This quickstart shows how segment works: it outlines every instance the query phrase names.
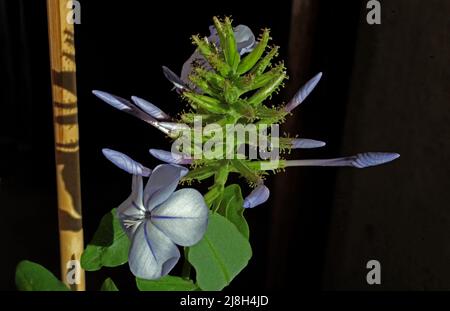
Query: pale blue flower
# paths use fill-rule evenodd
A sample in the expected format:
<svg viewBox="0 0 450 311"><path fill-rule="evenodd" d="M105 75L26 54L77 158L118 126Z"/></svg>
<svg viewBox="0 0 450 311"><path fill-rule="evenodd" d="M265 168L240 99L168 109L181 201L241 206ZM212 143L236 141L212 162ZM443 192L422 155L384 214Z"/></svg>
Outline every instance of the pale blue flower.
<svg viewBox="0 0 450 311"><path fill-rule="evenodd" d="M151 174L144 189L143 178L138 174L133 174L132 191L131 195L118 207L117 212L121 225L131 241L128 260L131 272L137 277L145 279L157 279L168 274L180 259L180 253L177 246L192 246L199 242L203 237L207 227L208 219L208 208L203 197L196 189L186 188L175 191L181 178L187 174L188 169L177 165L164 164L156 167ZM139 167L135 161L126 156L115 156L111 158L115 164L129 172L136 172L131 167Z"/></svg>

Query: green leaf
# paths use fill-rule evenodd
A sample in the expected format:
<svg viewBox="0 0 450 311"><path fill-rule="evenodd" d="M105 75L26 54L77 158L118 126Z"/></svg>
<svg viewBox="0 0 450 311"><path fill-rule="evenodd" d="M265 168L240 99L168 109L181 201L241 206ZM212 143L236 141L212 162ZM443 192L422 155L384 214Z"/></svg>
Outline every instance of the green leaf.
<svg viewBox="0 0 450 311"><path fill-rule="evenodd" d="M30 261L24 260L19 263L16 269L15 281L17 289L21 291L69 291L70 289L63 283L59 280L49 271L41 265Z"/></svg>
<svg viewBox="0 0 450 311"><path fill-rule="evenodd" d="M92 240L87 246L81 257L81 266L88 271L96 271L103 267L115 267L123 264L128 261L128 253L130 245L129 239L121 227L118 219L116 215L116 210L114 209L103 217L97 230Z"/></svg>
<svg viewBox="0 0 450 311"><path fill-rule="evenodd" d="M248 241L238 230L235 225L224 217L216 213L212 213L209 218L208 228L203 239L197 244L189 248L188 259L195 269L197 277L197 284L203 290L221 290L229 284L246 266L252 255L251 247Z"/></svg>
<svg viewBox="0 0 450 311"><path fill-rule="evenodd" d="M117 287L111 278L106 278L101 287L101 291L119 291Z"/></svg>
<svg viewBox="0 0 450 311"><path fill-rule="evenodd" d="M249 240L249 227L247 222L243 214L245 209L243 207L243 199L240 186L237 184L228 185L224 190L223 196L218 209L218 213L224 216L235 225L240 232Z"/></svg>
<svg viewBox="0 0 450 311"><path fill-rule="evenodd" d="M198 288L191 280L187 280L180 277L172 276L168 275L157 280L148 280L136 278L136 282L137 286L140 291L191 291L198 290Z"/></svg>

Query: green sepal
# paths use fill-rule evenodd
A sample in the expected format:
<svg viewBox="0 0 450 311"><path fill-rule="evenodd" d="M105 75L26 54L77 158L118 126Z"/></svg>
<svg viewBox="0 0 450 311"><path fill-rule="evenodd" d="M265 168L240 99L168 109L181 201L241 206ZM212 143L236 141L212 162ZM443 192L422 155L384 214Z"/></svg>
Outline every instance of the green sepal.
<svg viewBox="0 0 450 311"><path fill-rule="evenodd" d="M238 82L239 88L241 89L241 93L249 92L250 91L255 90L269 84L272 80L277 78L279 75L284 73L286 68L283 64L280 64L275 67L269 71L260 75L248 74L240 78Z"/></svg>
<svg viewBox="0 0 450 311"><path fill-rule="evenodd" d="M207 81L212 87L220 90L224 88L224 86L225 78L218 74L210 70L207 70L201 67L195 67L194 70L195 74L196 74Z"/></svg>
<svg viewBox="0 0 450 311"><path fill-rule="evenodd" d="M261 38L259 42L253 50L247 55L243 58L238 67L236 71L237 75L241 75L252 69L261 57L265 50L267 46L268 42L270 38L270 33L268 29L264 29Z"/></svg>
<svg viewBox="0 0 450 311"><path fill-rule="evenodd" d="M231 160L232 165L236 170L238 172L246 179L248 180L251 185L256 185L260 183L261 182L261 178L258 173L251 169L247 164L247 162L252 162L250 161L241 160L237 159Z"/></svg>
<svg viewBox="0 0 450 311"><path fill-rule="evenodd" d="M256 76L263 74L267 67L269 67L273 58L277 56L278 54L279 47L275 46L261 59L258 62L251 70L250 73Z"/></svg>
<svg viewBox="0 0 450 311"><path fill-rule="evenodd" d="M243 118L244 118L248 121L252 122L256 117L256 113L255 108L249 105L248 104L245 100L237 100L233 105L233 109Z"/></svg>
<svg viewBox="0 0 450 311"><path fill-rule="evenodd" d="M232 21L227 17L225 17L224 22L225 44L223 44L221 40L221 45L224 51L225 59L235 73L240 62L240 55L237 49L237 46L232 25Z"/></svg>
<svg viewBox="0 0 450 311"><path fill-rule="evenodd" d="M254 94L248 99L248 104L253 105L255 106L260 104L269 97L275 92L277 91L287 77L286 72L282 72L277 75L271 80L265 86L261 88Z"/></svg>
<svg viewBox="0 0 450 311"><path fill-rule="evenodd" d="M221 114L225 114L227 111L223 106L220 100L217 99L209 96L199 94L192 92L188 91L183 93L183 95L189 102L194 109L202 109L207 111L211 113Z"/></svg>
<svg viewBox="0 0 450 311"><path fill-rule="evenodd" d="M194 74L189 76L189 80L198 88L205 93L213 97L217 98L220 96L218 90L213 88L206 80L198 75Z"/></svg>
<svg viewBox="0 0 450 311"><path fill-rule="evenodd" d="M202 39L195 35L196 36L192 36L193 43L197 46L199 51L205 58L213 68L217 70L224 77L228 76L232 69L227 63L222 60L219 53L217 49L210 44L206 36Z"/></svg>
<svg viewBox="0 0 450 311"><path fill-rule="evenodd" d="M242 92L232 83L228 81L226 81L224 85L223 92L224 97L226 102L229 104L233 104L238 98Z"/></svg>
<svg viewBox="0 0 450 311"><path fill-rule="evenodd" d="M284 122L285 118L289 113L282 108L278 108L274 107L270 108L263 105L262 105L255 107L257 116L260 120L256 123L259 124L276 124Z"/></svg>

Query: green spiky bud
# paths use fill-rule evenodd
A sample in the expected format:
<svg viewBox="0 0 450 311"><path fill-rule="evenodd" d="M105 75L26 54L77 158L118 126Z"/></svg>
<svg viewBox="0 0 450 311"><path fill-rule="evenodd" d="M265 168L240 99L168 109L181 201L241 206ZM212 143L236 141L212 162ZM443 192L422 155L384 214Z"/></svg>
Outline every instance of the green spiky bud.
<svg viewBox="0 0 450 311"><path fill-rule="evenodd" d="M183 93L183 95L189 102L194 109L201 109L207 111L211 113L220 114L225 114L227 111L226 106L225 108L219 99L213 98L209 96L199 94L189 91Z"/></svg>
<svg viewBox="0 0 450 311"><path fill-rule="evenodd" d="M243 58L239 65L237 69L237 75L241 75L245 73L251 69L258 61L260 59L266 48L269 40L270 38L270 33L268 29L264 29L259 42L253 50L253 51Z"/></svg>
<svg viewBox="0 0 450 311"><path fill-rule="evenodd" d="M202 76L194 74L193 74L189 76L189 80L194 84L194 86L198 88L205 93L211 96L217 98L221 95L219 95L219 90L214 89Z"/></svg>
<svg viewBox="0 0 450 311"><path fill-rule="evenodd" d="M200 67L196 67L195 69L194 67L194 72L205 80L214 88L221 90L224 88L225 78L218 74L214 72Z"/></svg>
<svg viewBox="0 0 450 311"><path fill-rule="evenodd" d="M213 68L219 72L223 76L228 76L231 71L231 67L227 63L223 61L217 49L213 45L208 42L207 36L201 39L196 35L192 36L193 43L197 46L199 51L205 58Z"/></svg>
<svg viewBox="0 0 450 311"><path fill-rule="evenodd" d="M278 56L278 52L279 48L278 46L275 46L261 59L258 62L251 70L250 73L257 76L263 74L266 69L266 68L270 66L271 62L274 57Z"/></svg>
<svg viewBox="0 0 450 311"><path fill-rule="evenodd" d="M255 106L260 104L265 100L270 97L273 93L277 91L287 77L286 72L282 71L284 72L279 73L261 88L252 96L248 99L248 103Z"/></svg>

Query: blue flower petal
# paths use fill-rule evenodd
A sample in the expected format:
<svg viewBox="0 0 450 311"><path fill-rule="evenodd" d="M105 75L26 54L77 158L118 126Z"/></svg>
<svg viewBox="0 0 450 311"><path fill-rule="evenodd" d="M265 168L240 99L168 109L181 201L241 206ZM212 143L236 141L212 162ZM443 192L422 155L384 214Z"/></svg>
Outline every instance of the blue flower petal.
<svg viewBox="0 0 450 311"><path fill-rule="evenodd" d="M192 163L192 159L188 157L183 156L183 155L163 150L155 149L150 149L149 151L151 155L160 160L167 163L172 164L186 165Z"/></svg>
<svg viewBox="0 0 450 311"><path fill-rule="evenodd" d="M132 159L126 155L120 152L109 149L102 149L104 156L110 161L118 167L127 172L133 175L138 175L147 177L151 174L151 170L138 162Z"/></svg>
<svg viewBox="0 0 450 311"><path fill-rule="evenodd" d="M166 113L156 106L149 102L143 99L136 96L132 96L132 100L138 107L151 116L158 120L165 120L170 119L170 116L166 114Z"/></svg>
<svg viewBox="0 0 450 311"><path fill-rule="evenodd" d="M138 227L141 223L145 216L145 209L143 203L143 183L142 176L137 175L133 175L132 186L132 192L130 196L117 208L117 215L124 230L131 239L134 233Z"/></svg>
<svg viewBox="0 0 450 311"><path fill-rule="evenodd" d="M194 189L188 188L184 188L173 193L168 200L157 207L152 211L151 222L175 243L182 246L192 246L201 240L207 228L208 216L208 208L201 193Z"/></svg>
<svg viewBox="0 0 450 311"><path fill-rule="evenodd" d="M166 275L171 271L178 261L180 257L180 253L176 245L162 232L148 220L147 220L140 224L133 237L131 243L128 260L131 272L137 277L150 280L157 279Z"/></svg>
<svg viewBox="0 0 450 311"><path fill-rule="evenodd" d="M106 92L97 90L93 90L92 93L97 97L113 107L119 110L128 112L132 110L131 106L133 105L127 100L117 96L110 94Z"/></svg>
<svg viewBox="0 0 450 311"><path fill-rule="evenodd" d="M181 178L188 173L188 169L181 166L169 164L164 164L158 166L154 169L144 190L144 205L147 211L151 211L157 206L161 204L166 201L175 190Z"/></svg>
<svg viewBox="0 0 450 311"><path fill-rule="evenodd" d="M239 25L234 28L234 31L235 37L237 44L237 48L241 56L242 55L248 53L252 51L255 45L255 36L249 27L245 25Z"/></svg>

